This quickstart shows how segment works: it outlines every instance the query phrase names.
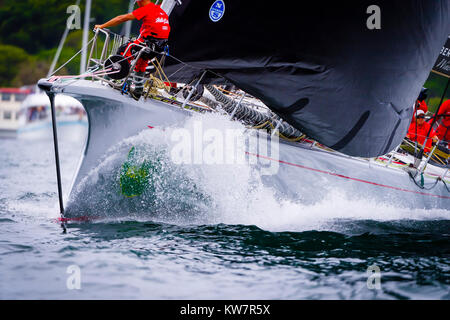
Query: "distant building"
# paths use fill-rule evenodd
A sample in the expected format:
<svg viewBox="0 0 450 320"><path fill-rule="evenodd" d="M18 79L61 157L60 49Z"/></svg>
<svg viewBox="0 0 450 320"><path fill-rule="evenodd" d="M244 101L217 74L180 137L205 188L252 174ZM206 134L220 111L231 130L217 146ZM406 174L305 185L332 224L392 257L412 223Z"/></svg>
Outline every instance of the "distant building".
<svg viewBox="0 0 450 320"><path fill-rule="evenodd" d="M25 99L32 91L31 89L7 88L0 88L0 138L13 138L16 136L17 130L19 127L19 114L22 103Z"/></svg>

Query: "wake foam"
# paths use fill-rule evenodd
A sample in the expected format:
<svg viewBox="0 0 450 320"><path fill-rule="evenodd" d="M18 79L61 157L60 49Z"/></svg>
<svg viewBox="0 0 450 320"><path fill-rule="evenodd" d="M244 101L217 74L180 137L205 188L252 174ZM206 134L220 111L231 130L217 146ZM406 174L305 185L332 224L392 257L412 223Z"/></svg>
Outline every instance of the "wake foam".
<svg viewBox="0 0 450 320"><path fill-rule="evenodd" d="M109 150L99 165L88 174L74 192L71 200L71 217L82 216L111 220L120 219L144 221L148 220L179 224L236 224L255 225L265 230L280 231L330 230L336 227L336 220L374 220L381 221L404 220L425 220L450 219L450 210L413 210L397 205L380 203L372 199L355 199L340 189L329 188L328 192L315 204L305 204L296 199L289 199L263 182L259 167L247 163L230 165L222 164L174 164L170 158L175 142L170 138L176 128L166 128L165 130L155 129L143 131L139 134L123 141ZM134 146L139 152L134 161L140 163L148 163L154 168L150 177L150 186L140 196L126 197L121 193L120 173L130 151ZM202 121L205 130L211 128L222 130L231 128L240 132L239 139L246 139L246 129L240 124L218 115L202 115L188 120L183 128L192 133L195 129L195 121ZM316 190L310 190L312 195Z"/></svg>

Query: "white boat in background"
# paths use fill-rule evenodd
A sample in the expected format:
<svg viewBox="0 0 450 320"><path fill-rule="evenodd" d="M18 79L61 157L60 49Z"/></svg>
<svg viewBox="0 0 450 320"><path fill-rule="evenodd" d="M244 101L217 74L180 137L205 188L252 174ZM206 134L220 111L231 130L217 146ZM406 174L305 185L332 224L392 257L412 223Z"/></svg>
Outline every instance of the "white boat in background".
<svg viewBox="0 0 450 320"><path fill-rule="evenodd" d="M31 89L17 88L0 88L0 138L16 138L17 132L18 127L19 129L19 119L21 104L31 92Z"/></svg>
<svg viewBox="0 0 450 320"><path fill-rule="evenodd" d="M19 127L17 131L18 138L23 139L52 139L52 128L50 108L50 103L47 95L43 93L29 95L23 102L19 114ZM78 140L86 140L88 123L86 113L82 105L78 100L66 95L58 95L55 100L57 125L58 129L60 133L61 139Z"/></svg>

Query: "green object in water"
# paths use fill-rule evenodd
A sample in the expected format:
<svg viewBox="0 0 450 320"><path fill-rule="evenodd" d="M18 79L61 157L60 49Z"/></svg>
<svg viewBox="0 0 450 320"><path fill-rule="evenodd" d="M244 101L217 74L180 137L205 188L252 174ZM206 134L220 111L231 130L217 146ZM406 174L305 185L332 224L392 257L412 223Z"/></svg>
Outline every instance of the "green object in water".
<svg viewBox="0 0 450 320"><path fill-rule="evenodd" d="M134 145L129 152L127 160L122 166L120 173L120 181L121 193L125 196L129 198L139 196L144 192L149 185L149 181L151 168L151 164L147 161L143 161L139 159L138 154Z"/></svg>

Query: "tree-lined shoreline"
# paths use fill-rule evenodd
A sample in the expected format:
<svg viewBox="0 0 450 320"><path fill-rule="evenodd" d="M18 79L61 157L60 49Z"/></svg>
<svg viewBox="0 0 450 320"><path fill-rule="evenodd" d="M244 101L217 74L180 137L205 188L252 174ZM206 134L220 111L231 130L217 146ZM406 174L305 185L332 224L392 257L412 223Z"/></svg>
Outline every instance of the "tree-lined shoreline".
<svg viewBox="0 0 450 320"><path fill-rule="evenodd" d="M36 83L41 78L47 74L61 38L66 27L66 23L71 14L66 11L68 7L75 4L76 0L0 0L0 87L19 87ZM92 28L98 22L104 22L117 15L128 11L128 1L116 0L99 1L93 0L90 24ZM81 47L82 30L71 30L66 41L59 60L59 65L71 58ZM60 72L64 74L74 74L79 73L80 57L78 57ZM81 1L80 5L82 22L84 18L85 1ZM120 26L112 29L120 33Z"/></svg>

